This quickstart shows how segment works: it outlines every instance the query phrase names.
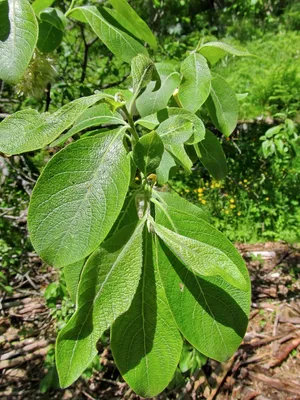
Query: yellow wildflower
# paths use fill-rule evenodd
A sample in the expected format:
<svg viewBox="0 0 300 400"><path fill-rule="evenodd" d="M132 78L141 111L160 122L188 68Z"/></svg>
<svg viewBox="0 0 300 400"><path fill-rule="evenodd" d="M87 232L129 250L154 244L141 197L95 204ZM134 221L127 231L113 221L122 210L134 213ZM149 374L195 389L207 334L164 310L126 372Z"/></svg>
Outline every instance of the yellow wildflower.
<svg viewBox="0 0 300 400"><path fill-rule="evenodd" d="M201 189L200 187L198 190L198 193L202 193L203 191L202 187Z"/></svg>
<svg viewBox="0 0 300 400"><path fill-rule="evenodd" d="M201 202L202 204L206 204L206 200L202 199Z"/></svg>
<svg viewBox="0 0 300 400"><path fill-rule="evenodd" d="M191 191L189 189L185 189L185 192L188 193Z"/></svg>
<svg viewBox="0 0 300 400"><path fill-rule="evenodd" d="M249 181L246 179L245 178L243 182L246 183Z"/></svg>
<svg viewBox="0 0 300 400"><path fill-rule="evenodd" d="M240 216L241 216L241 212L238 212L237 215Z"/></svg>
<svg viewBox="0 0 300 400"><path fill-rule="evenodd" d="M227 210L226 209L225 214L229 214L229 211Z"/></svg>
<svg viewBox="0 0 300 400"><path fill-rule="evenodd" d="M230 208L233 209L236 207L234 204L230 204Z"/></svg>
<svg viewBox="0 0 300 400"><path fill-rule="evenodd" d="M239 184L242 185L242 181L240 181Z"/></svg>
<svg viewBox="0 0 300 400"><path fill-rule="evenodd" d="M266 197L266 201L269 201L269 197Z"/></svg>
<svg viewBox="0 0 300 400"><path fill-rule="evenodd" d="M212 190L213 188L214 190L215 186L213 183L210 187L211 187Z"/></svg>
<svg viewBox="0 0 300 400"><path fill-rule="evenodd" d="M230 203L234 203L235 201L232 197L230 200Z"/></svg>

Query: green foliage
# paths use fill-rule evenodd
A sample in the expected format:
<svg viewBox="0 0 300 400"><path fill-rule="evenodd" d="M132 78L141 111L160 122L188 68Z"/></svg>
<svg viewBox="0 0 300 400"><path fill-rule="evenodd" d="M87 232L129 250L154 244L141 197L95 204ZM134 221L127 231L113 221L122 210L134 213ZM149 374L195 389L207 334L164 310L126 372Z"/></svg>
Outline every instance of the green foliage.
<svg viewBox="0 0 300 400"><path fill-rule="evenodd" d="M14 83L20 79L24 73L32 57L37 40L38 34L38 30L37 21L33 9L27 0L0 0L0 7L1 16L0 23L0 43L1 63L0 78L10 83Z"/></svg>
<svg viewBox="0 0 300 400"><path fill-rule="evenodd" d="M60 386L68 387L90 366L97 354L97 342L111 326L111 346L115 361L123 377L139 396L155 396L167 387L176 372L184 337L204 356L223 361L232 356L241 342L247 327L251 294L250 281L244 262L232 244L210 222L204 211L171 193L164 194L155 182L166 184L173 168L181 168L189 175L198 156L213 175L223 179L226 172L226 159L218 139L206 129L200 117L205 105L215 126L226 136L230 135L237 122L237 99L234 91L224 79L211 72L207 59L212 63L225 52L238 56L246 53L218 42L206 46L202 55L200 44L185 57L182 63L156 63L149 58L144 42L156 47L155 36L125 0L109 0L114 9L101 6L80 5L73 9L74 1L64 15L59 9L44 9L45 3L35 5L39 10L39 50L46 53L63 46L62 38L67 16L78 22L82 33L86 24L118 59L131 65L132 94L128 91L96 92L72 101L53 113L40 113L34 109L22 110L5 119L0 125L0 150L10 156L72 141L54 155L44 168L32 193L28 214L28 228L34 249L49 264L62 268L66 285L50 284L45 293L49 306L56 310L56 298L64 296L67 287L76 309L69 320L69 312L65 312L67 321L57 337L55 357ZM85 52L88 46L83 32ZM46 381L44 391L50 385Z"/></svg>

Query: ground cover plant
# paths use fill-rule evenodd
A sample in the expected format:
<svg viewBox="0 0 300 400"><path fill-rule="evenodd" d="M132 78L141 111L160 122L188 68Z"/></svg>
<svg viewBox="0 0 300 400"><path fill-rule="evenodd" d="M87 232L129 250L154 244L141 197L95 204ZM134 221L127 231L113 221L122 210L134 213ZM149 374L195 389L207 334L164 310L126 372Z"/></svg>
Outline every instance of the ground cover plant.
<svg viewBox="0 0 300 400"><path fill-rule="evenodd" d="M97 354L96 344L104 332L111 326L111 346L115 362L124 378L136 393L144 397L154 396L162 391L172 379L180 358L184 338L205 356L221 361L230 357L238 347L246 330L250 305L250 280L243 260L232 244L211 224L205 212L175 194L161 189L169 180L170 170L180 167L190 174L195 158L199 159L215 179L223 179L227 172L226 159L219 140L211 131L207 130L196 112L205 106L214 126L228 138L237 124L238 102L236 94L222 77L212 72L210 67L226 55L249 56L247 51L219 42L201 42L180 62L153 63L143 41L155 50L156 40L150 30L125 0L109 0L112 8L88 6L76 7L73 1L65 14L55 8L44 8L44 2L36 0L31 8L27 0L1 1L4 29L0 49L3 55L0 78L13 84L22 77L36 48L42 53L51 52L62 42L67 17L87 24L117 58L131 65L132 90L117 91L112 94L100 92L74 100L53 113L40 113L33 109L24 109L6 118L0 125L0 152L9 155L18 155L47 147L64 147L54 155L44 168L32 193L28 215L28 227L33 247L45 262L63 270L69 292L76 305L75 313L59 333L56 345L56 362L61 388L71 385L91 363ZM63 145L73 137L72 144Z"/></svg>

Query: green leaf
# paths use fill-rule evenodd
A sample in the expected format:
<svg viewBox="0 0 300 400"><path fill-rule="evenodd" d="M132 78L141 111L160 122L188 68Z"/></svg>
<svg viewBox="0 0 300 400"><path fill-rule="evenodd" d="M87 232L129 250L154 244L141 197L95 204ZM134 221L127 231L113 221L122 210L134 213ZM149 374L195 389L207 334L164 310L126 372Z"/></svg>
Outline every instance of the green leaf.
<svg viewBox="0 0 300 400"><path fill-rule="evenodd" d="M131 26L130 32L134 35L148 43L155 51L157 48L157 43L155 37L148 26L139 16L132 8L127 2L126 0L109 0L109 1L118 13L124 17ZM122 20L120 23L122 24Z"/></svg>
<svg viewBox="0 0 300 400"><path fill-rule="evenodd" d="M87 259L82 259L84 260L80 260L75 263L65 266L63 270L64 276L66 283L67 289L74 304L76 304L78 287L79 282L83 267L86 260Z"/></svg>
<svg viewBox="0 0 300 400"><path fill-rule="evenodd" d="M69 15L82 22L88 22L95 33L109 49L114 54L123 61L130 63L132 59L140 53L148 56L148 52L142 44L131 36L120 27L117 21L108 13L103 9L98 9L93 6L84 6L73 9Z"/></svg>
<svg viewBox="0 0 300 400"><path fill-rule="evenodd" d="M230 54L236 56L251 56L251 54L246 50L240 47L234 47L225 43L221 42L207 42L200 47L199 52L209 61L212 66L227 54Z"/></svg>
<svg viewBox="0 0 300 400"><path fill-rule="evenodd" d="M175 89L178 88L180 81L180 74L175 70L174 66L166 63L159 63L155 64L161 80L161 87L157 90L155 90L155 82L150 82L147 87L145 91L140 95L136 102L136 106L139 113L142 117L155 113L165 108L167 105Z"/></svg>
<svg viewBox="0 0 300 400"><path fill-rule="evenodd" d="M232 244L221 233L203 220L201 225L197 222L192 214L184 216L186 229L179 234L176 227L176 219L183 213L170 213L167 208L167 212L170 217L169 223L173 221L172 230L167 228L162 225L155 223L154 228L156 233L165 243L180 261L192 272L201 277L221 276L226 282L242 291L247 291L249 286L241 271L244 267L244 263Z"/></svg>
<svg viewBox="0 0 300 400"><path fill-rule="evenodd" d="M192 136L193 132L193 126L192 122L191 122L180 115L174 115L162 122L156 130L165 145L175 145L184 143Z"/></svg>
<svg viewBox="0 0 300 400"><path fill-rule="evenodd" d="M164 286L168 302L179 329L188 341L203 354L219 361L224 361L233 355L239 346L246 332L251 301L251 291L249 275L243 261L238 253L231 244L231 255L247 283L248 291L242 291L231 285L218 276L212 277L200 277L189 271L164 244L160 243L158 248L159 271ZM167 217L163 211L156 208L156 221L171 229L176 228L177 232L184 235L188 228L189 237L197 238L200 230L211 243L218 243L219 232L211 227L207 230L207 224L203 220L196 218L191 213L188 219L185 213L180 216L180 212L174 215L170 210ZM229 249L229 242L223 237L227 244L219 244L225 251L225 247Z"/></svg>
<svg viewBox="0 0 300 400"><path fill-rule="evenodd" d="M6 118L0 124L0 151L9 155L18 154L31 151L45 147L60 135L63 131L71 126L74 122L84 111L95 103L108 96L108 95L101 93L81 98L69 103L61 108L53 114L46 113L40 114L35 110L30 109L17 112Z"/></svg>
<svg viewBox="0 0 300 400"><path fill-rule="evenodd" d="M162 159L159 166L156 171L158 185L164 185L169 179L170 173L172 169L172 168L176 167L176 163L173 158L169 152L165 150L162 155Z"/></svg>
<svg viewBox="0 0 300 400"><path fill-rule="evenodd" d="M154 131L141 137L134 147L133 152L133 159L137 167L142 171L144 175L148 175L149 173L154 172L159 165L164 151L164 146L162 141L159 135Z"/></svg>
<svg viewBox="0 0 300 400"><path fill-rule="evenodd" d="M220 180L224 179L227 175L228 171L226 159L222 146L218 138L210 131L206 129L206 135L204 140L194 146L201 162L208 171L212 176L215 180Z"/></svg>
<svg viewBox="0 0 300 400"><path fill-rule="evenodd" d="M145 231L144 238L144 259L141 280L135 296L128 311L119 317L112 326L111 335L111 346L114 359L124 379L140 397L153 397L160 393L172 379L180 357L182 345L182 340L168 306L158 272L155 247L151 234Z"/></svg>
<svg viewBox="0 0 300 400"><path fill-rule="evenodd" d="M64 15L60 10L52 8L48 8L40 13L39 34L38 38L37 47L40 51L46 53L54 51L60 44L62 40L66 23L66 19Z"/></svg>
<svg viewBox="0 0 300 400"><path fill-rule="evenodd" d="M32 7L37 16L40 12L48 7L51 7L55 0L34 0L33 4L32 2Z"/></svg>
<svg viewBox="0 0 300 400"><path fill-rule="evenodd" d="M64 31L65 28L67 23L67 20L64 14L58 9L49 7L42 11L39 16L40 20L43 21L47 22L52 25L58 29L62 31Z"/></svg>
<svg viewBox="0 0 300 400"><path fill-rule="evenodd" d="M140 278L143 260L142 251L142 234L144 223L140 221L139 225L132 224L124 228L101 245L89 258L82 272L78 290L78 299L77 310L70 320L58 335L56 349L56 363L61 387L64 388L72 384L82 373L86 369L97 353L96 345L102 334L115 321L118 316L128 310L137 288Z"/></svg>
<svg viewBox="0 0 300 400"><path fill-rule="evenodd" d="M175 144L173 145L165 145L165 149L172 155L177 163L184 168L184 169L187 174L191 173L191 169L193 164L187 153L183 144Z"/></svg>
<svg viewBox="0 0 300 400"><path fill-rule="evenodd" d="M181 219L186 214L191 215L200 220L202 219L209 223L209 217L207 213L198 206L191 203L174 192L166 192L154 190L153 193L153 197L156 199L155 204L163 211L166 216L169 210L175 217L177 213ZM200 223L202 221L197 221Z"/></svg>
<svg viewBox="0 0 300 400"><path fill-rule="evenodd" d="M130 159L127 155L123 143L123 137L124 127L104 133L100 136L88 137L71 144L59 152L52 158L43 171L33 191L28 214L28 224L31 240L35 249L48 264L60 267L71 264L84 258L97 248L109 232L122 208L128 188L130 176Z"/></svg>
<svg viewBox="0 0 300 400"><path fill-rule="evenodd" d="M38 26L35 14L30 4L27 0L0 0L0 9L1 13L0 22L0 50L1 58L0 79L10 84L15 83L22 77L31 59L36 45L38 34Z"/></svg>
<svg viewBox="0 0 300 400"><path fill-rule="evenodd" d="M181 108L173 107L169 107L158 112L142 118L135 122L138 124L152 130L154 129L161 123L170 117L177 115L193 123L193 134L190 138L186 143L191 144L197 143L205 138L205 128L202 120L193 113L185 109Z"/></svg>
<svg viewBox="0 0 300 400"><path fill-rule="evenodd" d="M244 92L246 93L237 93L236 96L238 101L243 101L246 97L247 99L248 93L249 92Z"/></svg>
<svg viewBox="0 0 300 400"><path fill-rule="evenodd" d="M152 79L153 75L155 75L156 80L160 85L160 79L158 75L156 70L155 65L151 59L142 54L140 54L133 58L131 64L131 72L133 84L133 90L137 95L141 90L141 89L145 88Z"/></svg>
<svg viewBox="0 0 300 400"><path fill-rule="evenodd" d="M110 111L110 109L108 105L104 103L91 107L82 113L75 121L73 127L69 131L62 135L51 144L51 146L61 145L66 142L69 138L78 133L86 129L97 126L100 126L104 124L111 125L126 125L126 123L123 119L119 113Z"/></svg>
<svg viewBox="0 0 300 400"><path fill-rule="evenodd" d="M183 76L183 79L179 89L178 97L183 107L184 108L194 113L199 110L201 106L206 100L210 92L211 86L211 74L205 58L199 54L192 53L184 60L181 66L181 72Z"/></svg>
<svg viewBox="0 0 300 400"><path fill-rule="evenodd" d="M227 82L223 78L214 73L212 81L211 93L206 102L206 106L213 123L219 131L223 133L227 137L232 133L236 126L238 117L238 102L235 94L233 90Z"/></svg>

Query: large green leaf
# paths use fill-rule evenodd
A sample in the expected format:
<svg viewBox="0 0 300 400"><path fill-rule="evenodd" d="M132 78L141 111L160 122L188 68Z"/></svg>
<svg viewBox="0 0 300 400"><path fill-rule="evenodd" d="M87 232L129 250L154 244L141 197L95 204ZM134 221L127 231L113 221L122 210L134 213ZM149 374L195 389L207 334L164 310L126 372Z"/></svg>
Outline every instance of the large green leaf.
<svg viewBox="0 0 300 400"><path fill-rule="evenodd" d="M160 78L156 70L154 62L146 56L141 53L132 59L131 66L131 71L133 87L136 97L142 89L145 88L152 79L155 78L156 84L160 85Z"/></svg>
<svg viewBox="0 0 300 400"><path fill-rule="evenodd" d="M207 222L209 222L209 215L203 210L199 207L191 203L174 192L167 192L154 190L153 195L154 199L156 199L155 203L165 214L167 216L169 210L174 217L178 213L181 219L185 214L189 215L193 214L194 218L203 219Z"/></svg>
<svg viewBox="0 0 300 400"><path fill-rule="evenodd" d="M157 181L159 185L163 185L167 182L168 182L170 176L170 172L175 168L177 164L171 154L166 150L163 153L161 161L159 166L156 171L157 179Z"/></svg>
<svg viewBox="0 0 300 400"><path fill-rule="evenodd" d="M204 166L209 172L215 180L220 180L224 179L227 175L228 171L226 159L223 149L218 138L210 131L206 129L206 135L204 140L199 143L195 145L196 151L198 155L200 160Z"/></svg>
<svg viewBox="0 0 300 400"><path fill-rule="evenodd" d="M8 83L14 83L21 79L31 59L37 41L38 33L38 26L35 14L30 4L27 0L0 0L0 10L2 15L0 17L0 52L1 56L0 79L1 79Z"/></svg>
<svg viewBox="0 0 300 400"><path fill-rule="evenodd" d="M139 16L128 3L126 0L109 0L109 1L122 18L120 22L122 24L123 17L127 22L126 26L132 34L146 42L155 50L157 49L157 43L155 37L148 26ZM130 24L128 28L128 23Z"/></svg>
<svg viewBox="0 0 300 400"><path fill-rule="evenodd" d="M180 115L174 115L164 121L160 124L156 130L165 145L173 145L185 143L193 134L193 124L187 119Z"/></svg>
<svg viewBox="0 0 300 400"><path fill-rule="evenodd" d="M236 126L238 117L238 102L235 93L228 83L223 78L216 74L214 74L211 84L212 84L210 96L208 98L206 102L206 106L213 123L219 131L223 133L225 136L229 136L232 133Z"/></svg>
<svg viewBox="0 0 300 400"><path fill-rule="evenodd" d="M155 64L161 80L161 86L157 91L155 86L155 82L150 82L147 87L145 91L140 95L136 102L136 106L139 113L142 117L155 113L165 108L167 105L171 96L176 88L178 88L180 81L180 74L175 70L174 66L168 63L159 63Z"/></svg>
<svg viewBox="0 0 300 400"><path fill-rule="evenodd" d="M123 119L120 114L116 112L112 112L109 107L107 103L101 103L101 104L91 107L85 111L78 117L74 123L73 127L67 132L54 141L51 145L52 146L62 145L67 140L74 135L84 130L88 129L92 127L100 126L104 124L111 125L126 125L126 123Z"/></svg>
<svg viewBox="0 0 300 400"><path fill-rule="evenodd" d="M37 16L40 12L46 8L51 6L54 2L56 0L34 0L32 4L32 7Z"/></svg>
<svg viewBox="0 0 300 400"><path fill-rule="evenodd" d="M173 156L175 160L180 166L184 168L184 169L187 174L191 173L191 169L193 164L187 153L185 149L184 144L175 144L173 145L165 145L165 149Z"/></svg>
<svg viewBox="0 0 300 400"><path fill-rule="evenodd" d="M147 128L151 130L155 129L158 125L170 117L177 115L193 123L193 134L187 142L187 144L193 144L198 142L204 139L205 135L205 129L204 125L202 121L198 116L191 112L185 109L176 107L168 107L168 108L161 110L157 113L146 116L136 121L136 123Z"/></svg>
<svg viewBox="0 0 300 400"><path fill-rule="evenodd" d="M223 57L227 54L230 54L236 56L250 56L251 54L246 50L242 48L238 47L234 47L225 43L221 42L207 42L200 47L199 51L203 56L207 58L209 62L213 65Z"/></svg>
<svg viewBox="0 0 300 400"><path fill-rule="evenodd" d="M181 72L183 76L183 79L179 89L178 97L183 107L184 108L194 113L199 110L201 106L206 100L210 92L211 86L211 74L205 58L201 54L192 53L184 60L181 66Z"/></svg>
<svg viewBox="0 0 300 400"><path fill-rule="evenodd" d="M164 151L164 146L162 140L158 134L154 131L153 131L143 136L142 136L136 144L133 150L133 159L138 168L142 171L144 175L148 175L149 173L154 172L159 165Z"/></svg>
<svg viewBox="0 0 300 400"><path fill-rule="evenodd" d="M144 232L144 259L142 276L136 294L128 311L119 317L113 325L111 333L111 346L115 362L123 377L138 395L145 397L153 397L162 391L172 379L181 354L182 340L168 306L158 272L155 247L151 234Z"/></svg>
<svg viewBox="0 0 300 400"><path fill-rule="evenodd" d="M59 267L71 264L82 259L95 250L108 234L122 208L129 184L130 174L130 159L127 155L123 143L123 127L115 130L104 133L100 136L88 137L71 144L59 152L52 158L43 171L33 191L28 214L28 225L32 243L39 255L48 263Z"/></svg>
<svg viewBox="0 0 300 400"><path fill-rule="evenodd" d="M77 310L68 323L58 335L56 349L56 363L61 387L67 387L73 383L89 365L97 353L96 344L105 330L115 321L117 317L128 309L136 291L140 278L143 260L142 251L142 233L144 223L141 222L137 224L132 224L124 228L101 245L89 258L82 272L78 290Z"/></svg>
<svg viewBox="0 0 300 400"><path fill-rule="evenodd" d="M0 151L9 155L22 153L35 150L44 147L58 137L63 131L71 126L78 117L88 108L97 102L110 95L101 93L91 96L78 99L64 106L54 113L50 114L46 113L40 114L35 110L30 109L17 112L6 118L0 124Z"/></svg>
<svg viewBox="0 0 300 400"><path fill-rule="evenodd" d="M212 276L220 276L228 283L240 290L248 291L248 280L244 278L243 272L245 268L244 261L235 248L224 235L204 220L200 221L195 217L194 213L184 212L178 209L177 212L168 207L156 207L160 214L162 214L168 224L160 223L155 225L155 231L182 263L191 271L201 277ZM184 220L184 226L181 225ZM171 229L167 228L171 225Z"/></svg>
<svg viewBox="0 0 300 400"><path fill-rule="evenodd" d="M66 19L64 15L60 10L53 8L47 8L41 12L39 16L40 21L39 26L39 34L37 43L37 47L40 51L45 53L54 51L60 44L62 40L66 23Z"/></svg>
<svg viewBox="0 0 300 400"><path fill-rule="evenodd" d="M78 286L82 270L86 259L85 259L77 261L77 262L70 265L65 266L63 270L64 276L66 283L67 289L74 304L76 303L77 297Z"/></svg>
<svg viewBox="0 0 300 400"><path fill-rule="evenodd" d="M247 291L248 285L235 261L230 257L232 250L227 244L226 250L218 248L220 244L226 243L223 237L209 225L205 226L205 230L199 230L198 235L192 238L184 235L181 235L159 224L155 224L154 227L157 234L166 244L181 262L190 270L199 276L221 276L225 281L241 290ZM209 234L215 239L213 243L205 237ZM190 227L185 231L189 234Z"/></svg>
<svg viewBox="0 0 300 400"><path fill-rule="evenodd" d="M218 246L220 250L226 251L239 269L247 283L247 291L243 291L229 284L219 276L209 277L201 277L188 270L168 248L161 241L158 250L159 269L169 305L179 328L188 341L202 353L221 362L232 356L240 344L246 331L251 301L251 292L249 275L242 259L233 246L222 235L222 241L219 240L221 234L215 229L207 224L203 219L195 218L193 214L187 215L179 211L174 214L172 209L168 211L168 215L162 210L156 207L156 221L170 229L176 229L177 233L197 239L199 235L213 246Z"/></svg>
<svg viewBox="0 0 300 400"><path fill-rule="evenodd" d="M102 8L98 9L93 6L84 6L82 7L74 8L70 14L74 18L80 21L89 23L89 24L95 33L111 51L113 53L123 61L130 63L132 59L140 53L148 56L148 52L142 44L127 33L123 29L113 17Z"/></svg>

